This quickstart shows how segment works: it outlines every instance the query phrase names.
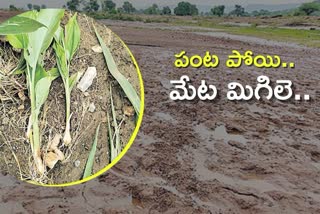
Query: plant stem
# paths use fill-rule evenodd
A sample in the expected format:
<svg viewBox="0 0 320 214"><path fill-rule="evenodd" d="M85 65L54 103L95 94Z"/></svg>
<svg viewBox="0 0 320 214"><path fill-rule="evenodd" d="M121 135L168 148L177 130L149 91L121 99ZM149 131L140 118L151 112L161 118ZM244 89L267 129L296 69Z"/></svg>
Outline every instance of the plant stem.
<svg viewBox="0 0 320 214"><path fill-rule="evenodd" d="M37 170L40 174L41 176L44 172L44 167L41 156L40 145L40 132L39 128L38 119L37 117L34 117L33 122L33 147L34 151L33 152L33 156Z"/></svg>
<svg viewBox="0 0 320 214"><path fill-rule="evenodd" d="M70 105L71 99L69 85L69 80L65 81L67 82L65 87L66 105L66 124L68 124L68 122L70 119L71 106Z"/></svg>
<svg viewBox="0 0 320 214"><path fill-rule="evenodd" d="M30 142L33 142L32 149L33 147L33 156L36 167L38 172L42 175L44 172L44 168L41 157L40 144L40 131L39 127L38 116L36 110L36 104L35 83L35 78L36 66L34 66L31 74L30 71L29 66L27 66L28 68L28 75L30 87L29 86L30 94L31 109L32 129L32 133L31 137L34 139Z"/></svg>
<svg viewBox="0 0 320 214"><path fill-rule="evenodd" d="M67 146L71 144L72 139L71 137L70 130L71 114L70 116L71 110L71 93L69 83L69 78L66 78L64 82L65 89L66 105L66 126L64 138L63 140L65 145ZM67 72L68 77L69 76L69 72ZM68 68L69 70L69 66L68 64Z"/></svg>

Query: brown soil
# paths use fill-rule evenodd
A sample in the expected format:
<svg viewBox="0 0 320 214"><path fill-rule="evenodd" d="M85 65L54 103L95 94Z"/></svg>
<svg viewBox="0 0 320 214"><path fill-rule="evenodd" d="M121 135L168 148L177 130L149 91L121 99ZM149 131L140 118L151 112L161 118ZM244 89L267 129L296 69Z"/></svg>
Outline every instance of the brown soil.
<svg viewBox="0 0 320 214"><path fill-rule="evenodd" d="M10 11L0 10L0 22L2 22L9 18L10 17L14 16L22 12L16 11Z"/></svg>
<svg viewBox="0 0 320 214"><path fill-rule="evenodd" d="M81 30L81 45L75 56L71 66L71 73L78 72L85 72L88 67L96 67L98 75L93 84L85 94L75 87L71 96L72 110L73 114L71 124L71 131L73 142L71 147L60 147L67 159L57 164L53 169L48 171L47 178L40 181L48 184L61 184L81 180L89 153L94 139L96 129L101 122L99 138L93 172L98 172L110 163L107 122L107 111L111 116L110 87L111 87L118 123L122 122L120 131L122 148L129 140L135 127L135 116L125 116L123 109L131 105L117 82L108 71L103 54L93 52L91 48L98 44L92 25L93 20L81 15L77 17ZM29 100L21 97L27 98L27 92L23 76L13 76L4 82L0 90L1 98L1 105L0 109L3 114L0 117L0 134L1 153L0 170L4 173L28 180L36 180L32 162L30 145L25 135L29 115L30 115ZM49 97L43 108L43 112L41 116L42 140L42 151L46 152L47 144L57 134L63 135L65 127L65 108L64 87L60 78L52 84ZM137 92L139 92L139 82L138 75L130 55L118 37L113 34L109 29L102 25L95 23L98 30L111 50L119 69L133 85ZM6 51L2 60L4 64L13 58L10 63L11 67L16 66L19 53L12 53L8 44L2 43L2 50ZM54 52L49 49L45 62L47 69L56 66ZM88 108L92 102L96 108L93 113L89 112ZM71 14L67 14L62 24L66 23Z"/></svg>
<svg viewBox="0 0 320 214"><path fill-rule="evenodd" d="M131 23L116 22L115 26L109 26L113 31L120 35L132 50L141 68L145 82L146 96L146 110L142 127L137 140L128 153L118 164L104 175L83 185L60 189L45 189L22 183L15 183L15 180L7 176L1 176L1 206L4 212L24 212L83 213L221 213L225 214L276 213L311 213L316 214L320 212L320 145L319 132L320 126L319 95L320 88L319 81L319 60L320 50L300 47L283 47L245 42L172 30L145 29L146 24L140 24L140 28L131 27ZM289 102L255 102L233 103L222 98L214 102L170 102L169 97L170 87L169 80L178 78L186 72L197 83L203 78L224 89L227 83L235 79L245 84L254 83L259 73L265 73L273 80L287 78L293 80L298 91L310 94L314 101L297 103ZM274 71L242 68L236 71L231 71L223 66L218 69L193 71L189 70L184 71L173 68L174 55L183 49L195 54L209 50L225 58L233 49L244 50L250 49L257 53L279 54L286 60L296 62L296 70L281 69ZM220 129L225 134L217 138L214 133Z"/></svg>

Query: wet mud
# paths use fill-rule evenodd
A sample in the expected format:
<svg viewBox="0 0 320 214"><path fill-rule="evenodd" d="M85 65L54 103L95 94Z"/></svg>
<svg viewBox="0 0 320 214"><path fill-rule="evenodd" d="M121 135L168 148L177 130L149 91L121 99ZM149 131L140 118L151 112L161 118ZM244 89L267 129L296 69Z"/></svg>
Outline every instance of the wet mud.
<svg viewBox="0 0 320 214"><path fill-rule="evenodd" d="M166 29L152 29L121 24L117 23L108 26L129 45L140 66L145 83L146 101L144 120L139 134L131 149L119 163L105 174L94 180L82 185L60 189L44 189L15 181L7 176L1 176L0 190L1 198L1 210L16 213L20 212L81 213L243 213L320 213L320 109L319 60L320 50L301 47L257 44L249 41L242 41L208 35L201 35L190 32L173 31ZM279 54L284 60L296 62L296 69L258 69L245 67L235 70L221 66L215 69L174 69L174 55L183 49L194 54L202 54L207 50L219 55L222 59L226 59L233 49L253 51L262 54ZM274 100L268 101L231 102L226 99L227 84L232 81L254 85L259 74L266 74L273 81L280 79L289 79L293 81L297 92L310 94L312 100L308 102L296 101L282 102ZM197 85L203 78L221 89L219 99L209 102L197 100L190 102L174 102L169 100L170 80L179 78L186 73Z"/></svg>

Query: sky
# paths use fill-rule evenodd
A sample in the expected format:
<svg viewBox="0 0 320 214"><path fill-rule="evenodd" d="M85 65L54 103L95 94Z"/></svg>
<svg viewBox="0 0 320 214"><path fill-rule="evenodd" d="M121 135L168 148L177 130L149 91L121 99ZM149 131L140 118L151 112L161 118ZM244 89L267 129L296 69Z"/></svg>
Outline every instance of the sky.
<svg viewBox="0 0 320 214"><path fill-rule="evenodd" d="M238 4L246 6L247 5L254 4L271 5L292 4L309 2L313 0L126 0L132 3L135 7L140 8L145 8L154 3L158 4L160 6L164 6L168 5L171 6L176 4L181 1L188 1L191 3L198 5L221 5L219 4L228 5L233 5ZM40 4L38 5L44 4L48 7L60 7L65 4L68 0L0 0L0 8L8 8L10 4L12 4L18 7L25 7L29 3L36 4ZM112 0L118 5L116 6L121 6L125 0Z"/></svg>

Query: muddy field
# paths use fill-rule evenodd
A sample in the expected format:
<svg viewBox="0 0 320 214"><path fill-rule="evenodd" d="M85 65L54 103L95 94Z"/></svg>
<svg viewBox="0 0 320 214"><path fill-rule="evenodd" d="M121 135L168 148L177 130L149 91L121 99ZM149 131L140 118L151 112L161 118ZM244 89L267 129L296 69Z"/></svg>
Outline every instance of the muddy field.
<svg viewBox="0 0 320 214"><path fill-rule="evenodd" d="M159 24L157 29L144 24L132 27L129 23L107 21L108 26L128 44L139 63L145 81L146 105L144 120L138 138L124 158L111 170L97 179L82 185L67 188L45 189L19 182L8 176L1 176L0 192L1 198L0 211L6 213L187 213L320 213L320 101L320 74L319 49L311 49L283 43L279 44L268 41L262 43L250 38L244 42L236 38L214 37L214 34L200 35L183 29L178 30L163 29ZM169 80L178 78L187 73L197 84L204 78L222 90L230 81L237 81L247 84L254 84L261 73L268 75L272 81L279 79L289 79L293 81L298 92L310 94L312 101L306 102L253 101L236 103L226 100L223 90L219 99L213 102L205 102L197 100L192 102L174 102L169 100L170 85ZM174 55L183 49L194 54L201 54L208 49L225 59L233 49L244 50L250 49L256 53L267 54L279 54L284 60L296 62L296 69L264 70L244 67L235 71L222 66L216 69L180 70L173 67Z"/></svg>

